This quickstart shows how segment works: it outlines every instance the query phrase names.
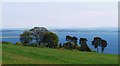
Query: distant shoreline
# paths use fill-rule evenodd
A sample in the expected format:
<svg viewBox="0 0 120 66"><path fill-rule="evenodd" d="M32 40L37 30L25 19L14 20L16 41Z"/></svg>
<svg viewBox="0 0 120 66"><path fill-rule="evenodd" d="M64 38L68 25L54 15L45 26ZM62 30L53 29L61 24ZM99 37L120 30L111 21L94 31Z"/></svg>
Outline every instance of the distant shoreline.
<svg viewBox="0 0 120 66"><path fill-rule="evenodd" d="M19 38L19 36L0 36L0 38Z"/></svg>

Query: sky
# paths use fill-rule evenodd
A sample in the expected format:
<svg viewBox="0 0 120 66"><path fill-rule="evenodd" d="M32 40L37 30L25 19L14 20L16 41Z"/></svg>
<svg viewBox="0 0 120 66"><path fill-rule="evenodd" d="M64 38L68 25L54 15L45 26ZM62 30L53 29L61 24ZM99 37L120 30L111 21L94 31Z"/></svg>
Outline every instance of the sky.
<svg viewBox="0 0 120 66"><path fill-rule="evenodd" d="M3 2L118 2L120 0L0 0Z"/></svg>
<svg viewBox="0 0 120 66"><path fill-rule="evenodd" d="M118 3L116 2L4 2L2 6L2 28L31 28L36 26L49 28L53 29L60 28L93 28L100 27L104 28L113 27L118 27Z"/></svg>

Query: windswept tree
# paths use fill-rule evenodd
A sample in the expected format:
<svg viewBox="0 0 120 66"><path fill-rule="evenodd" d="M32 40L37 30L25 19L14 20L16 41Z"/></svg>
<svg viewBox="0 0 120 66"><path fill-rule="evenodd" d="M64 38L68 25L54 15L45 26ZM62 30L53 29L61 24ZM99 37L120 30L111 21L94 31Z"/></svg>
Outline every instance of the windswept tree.
<svg viewBox="0 0 120 66"><path fill-rule="evenodd" d="M78 38L74 36L72 37L68 35L66 37L66 43L63 44L63 46L69 49L76 49L77 45L77 42Z"/></svg>
<svg viewBox="0 0 120 66"><path fill-rule="evenodd" d="M79 40L79 44L83 45L88 43L86 41L88 40L85 38L80 38Z"/></svg>
<svg viewBox="0 0 120 66"><path fill-rule="evenodd" d="M42 27L35 27L29 30L34 40L36 41L39 46L40 46L41 42L42 44L42 39L45 33L48 32L49 32L46 28Z"/></svg>
<svg viewBox="0 0 120 66"><path fill-rule="evenodd" d="M63 44L63 47L66 49L73 49L73 44L71 43L72 41L72 37L68 35L67 34L65 41L66 39L66 43Z"/></svg>
<svg viewBox="0 0 120 66"><path fill-rule="evenodd" d="M72 38L72 37L68 35L67 34L66 39L67 42L71 42Z"/></svg>
<svg viewBox="0 0 120 66"><path fill-rule="evenodd" d="M72 41L74 44L78 44L77 43L78 38L74 36L72 37Z"/></svg>
<svg viewBox="0 0 120 66"><path fill-rule="evenodd" d="M89 51L90 52L91 51L88 45L87 44L87 39L85 38L80 38L79 41L80 46L81 44L80 49L82 51Z"/></svg>
<svg viewBox="0 0 120 66"><path fill-rule="evenodd" d="M95 46L93 47L97 49L97 53L98 51L99 53L98 48L100 46L101 42L102 39L99 37L94 37L94 40L92 41L92 45Z"/></svg>
<svg viewBox="0 0 120 66"><path fill-rule="evenodd" d="M43 37L42 40L43 43L47 44L49 48L54 48L58 46L58 41L59 41L58 37L55 33L51 32L46 32Z"/></svg>
<svg viewBox="0 0 120 66"><path fill-rule="evenodd" d="M101 50L101 51L103 54L105 47L107 47L107 41L105 40L101 40L101 46L100 44Z"/></svg>
<svg viewBox="0 0 120 66"><path fill-rule="evenodd" d="M78 38L74 36L72 38L72 43L74 44L74 48L75 50L77 46L77 42Z"/></svg>
<svg viewBox="0 0 120 66"><path fill-rule="evenodd" d="M32 40L32 37L29 31L25 31L21 34L20 35L20 41L24 46L29 45Z"/></svg>
<svg viewBox="0 0 120 66"><path fill-rule="evenodd" d="M92 40L92 44L97 50L98 53L98 47L101 47L101 50L102 54L105 48L106 46L107 48L107 41L99 37L95 37L93 41Z"/></svg>
<svg viewBox="0 0 120 66"><path fill-rule="evenodd" d="M63 44L63 46L65 49L69 49L72 50L73 48L73 46L71 42L67 42Z"/></svg>

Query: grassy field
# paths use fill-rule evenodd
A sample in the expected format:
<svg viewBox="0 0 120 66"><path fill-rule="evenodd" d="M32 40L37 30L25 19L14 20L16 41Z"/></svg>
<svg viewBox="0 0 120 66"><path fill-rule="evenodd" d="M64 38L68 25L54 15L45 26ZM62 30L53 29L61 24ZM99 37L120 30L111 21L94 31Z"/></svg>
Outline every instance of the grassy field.
<svg viewBox="0 0 120 66"><path fill-rule="evenodd" d="M0 44L0 65L2 65L2 44Z"/></svg>
<svg viewBox="0 0 120 66"><path fill-rule="evenodd" d="M118 56L116 55L108 54L104 54L92 52L88 52L76 51L66 50L58 49L42 48L29 47L14 45L7 44L3 44L2 47L3 48L2 51L3 54L2 61L3 64L118 64Z"/></svg>

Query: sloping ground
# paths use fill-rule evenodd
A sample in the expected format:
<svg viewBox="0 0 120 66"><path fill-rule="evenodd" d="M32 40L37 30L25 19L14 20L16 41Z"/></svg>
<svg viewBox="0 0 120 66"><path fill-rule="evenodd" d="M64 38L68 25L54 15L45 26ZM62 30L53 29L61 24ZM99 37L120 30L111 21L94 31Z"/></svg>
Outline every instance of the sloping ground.
<svg viewBox="0 0 120 66"><path fill-rule="evenodd" d="M116 55L106 54L96 53L90 52L74 51L68 50L56 49L44 48L28 47L15 45L5 44L1 44L3 45L2 48L3 48L2 51L3 54L2 61L3 64L118 64L118 56Z"/></svg>
<svg viewBox="0 0 120 66"><path fill-rule="evenodd" d="M0 44L0 65L2 65L2 44Z"/></svg>

